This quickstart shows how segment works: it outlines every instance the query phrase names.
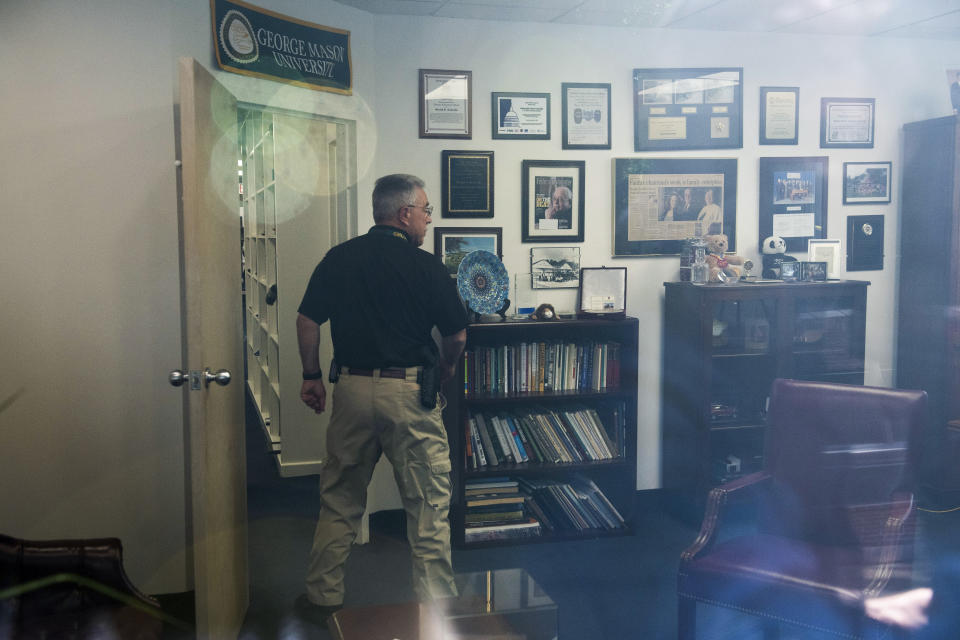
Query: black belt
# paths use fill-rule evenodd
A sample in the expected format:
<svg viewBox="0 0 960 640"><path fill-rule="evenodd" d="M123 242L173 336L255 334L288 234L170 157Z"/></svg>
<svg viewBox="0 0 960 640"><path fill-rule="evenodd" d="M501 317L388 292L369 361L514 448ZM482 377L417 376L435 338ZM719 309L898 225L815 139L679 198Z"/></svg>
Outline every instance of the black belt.
<svg viewBox="0 0 960 640"><path fill-rule="evenodd" d="M379 377L385 378L406 379L408 368L391 368L369 369L359 369L351 367L345 367L344 371L350 375L356 375L360 376L373 377L379 374Z"/></svg>

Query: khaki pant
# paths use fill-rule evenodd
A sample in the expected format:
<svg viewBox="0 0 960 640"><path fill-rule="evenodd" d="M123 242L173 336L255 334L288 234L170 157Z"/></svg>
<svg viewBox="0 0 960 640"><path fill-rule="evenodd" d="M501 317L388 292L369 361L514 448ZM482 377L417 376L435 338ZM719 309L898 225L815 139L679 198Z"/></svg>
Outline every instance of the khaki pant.
<svg viewBox="0 0 960 640"><path fill-rule="evenodd" d="M310 557L306 583L309 600L320 605L340 605L344 598L344 567L353 542L358 534L367 499L367 489L375 466L382 452L390 460L406 514L408 539L412 551L414 589L420 599L425 600L456 595L452 569L448 515L451 493L449 448L439 406L430 411L421 406L414 368L409 368L406 380L343 374L334 388L332 414L327 435L327 457L320 478L321 507Z"/></svg>

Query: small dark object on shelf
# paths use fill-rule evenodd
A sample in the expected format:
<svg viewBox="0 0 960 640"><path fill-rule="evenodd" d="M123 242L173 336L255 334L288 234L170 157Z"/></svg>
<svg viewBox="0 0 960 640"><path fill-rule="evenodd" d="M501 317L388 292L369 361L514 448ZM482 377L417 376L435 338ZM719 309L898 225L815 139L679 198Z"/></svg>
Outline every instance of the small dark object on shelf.
<svg viewBox="0 0 960 640"><path fill-rule="evenodd" d="M553 306L548 303L543 303L537 307L536 311L531 316L530 318L545 321L557 320L558 316Z"/></svg>

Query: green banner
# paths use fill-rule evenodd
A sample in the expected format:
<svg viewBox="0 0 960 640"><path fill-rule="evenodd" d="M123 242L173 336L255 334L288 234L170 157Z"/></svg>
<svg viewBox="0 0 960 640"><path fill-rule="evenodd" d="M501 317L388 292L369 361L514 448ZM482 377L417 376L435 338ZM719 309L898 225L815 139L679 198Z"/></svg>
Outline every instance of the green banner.
<svg viewBox="0 0 960 640"><path fill-rule="evenodd" d="M210 0L213 22L213 36L217 61L220 68L241 74L274 80L307 88L352 95L352 75L350 49L350 32L307 22L234 0Z"/></svg>

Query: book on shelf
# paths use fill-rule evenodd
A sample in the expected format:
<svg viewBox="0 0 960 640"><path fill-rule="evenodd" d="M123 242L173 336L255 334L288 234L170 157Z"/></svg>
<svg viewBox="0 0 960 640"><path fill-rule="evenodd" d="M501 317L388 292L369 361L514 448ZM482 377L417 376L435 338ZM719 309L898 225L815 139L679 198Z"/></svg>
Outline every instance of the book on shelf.
<svg viewBox="0 0 960 640"><path fill-rule="evenodd" d="M468 419L476 430L480 438L486 457L487 464L494 466L499 466L499 457L496 452L491 438L487 429L482 414L472 415L468 414Z"/></svg>
<svg viewBox="0 0 960 640"><path fill-rule="evenodd" d="M531 518L523 522L505 524L465 527L464 532L465 543L474 542L519 539L534 537L541 535L541 523Z"/></svg>

